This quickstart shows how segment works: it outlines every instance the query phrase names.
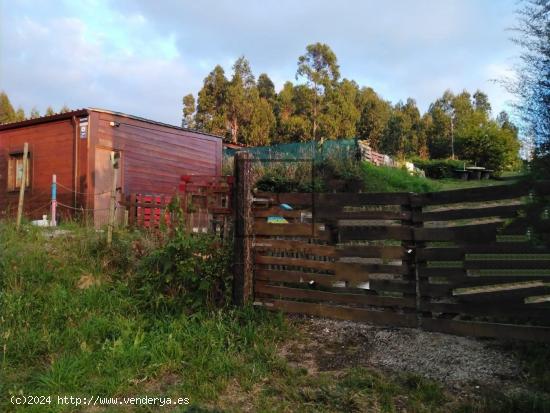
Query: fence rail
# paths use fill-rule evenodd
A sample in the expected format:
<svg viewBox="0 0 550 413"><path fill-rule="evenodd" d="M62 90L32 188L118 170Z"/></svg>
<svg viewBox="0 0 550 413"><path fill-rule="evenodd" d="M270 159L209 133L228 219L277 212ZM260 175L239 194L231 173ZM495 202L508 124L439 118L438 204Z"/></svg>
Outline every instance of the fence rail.
<svg viewBox="0 0 550 413"><path fill-rule="evenodd" d="M396 326L419 327L427 330L474 336L550 341L550 249L548 243L535 241L550 234L549 206L550 182L540 182L530 185L522 184L421 194L406 193L356 194L267 193L263 192L241 192L244 219L251 225L237 240L239 252L236 257L242 274L236 277L236 282L249 287L236 289L241 302L249 301L271 309Z"/></svg>

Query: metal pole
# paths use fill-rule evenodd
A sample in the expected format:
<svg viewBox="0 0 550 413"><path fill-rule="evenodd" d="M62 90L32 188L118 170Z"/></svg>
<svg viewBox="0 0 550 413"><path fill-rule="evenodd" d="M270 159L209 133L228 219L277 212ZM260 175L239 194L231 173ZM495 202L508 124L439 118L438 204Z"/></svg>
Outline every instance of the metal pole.
<svg viewBox="0 0 550 413"><path fill-rule="evenodd" d="M56 174L52 175L51 196L51 218L50 225L52 226L56 226L56 208L57 204L56 195L57 191L56 178Z"/></svg>
<svg viewBox="0 0 550 413"><path fill-rule="evenodd" d="M20 189L18 207L16 226L17 230L20 228L24 202L24 196L26 185L27 164L28 150L28 144L26 141L24 144L22 171L22 176L21 178Z"/></svg>
<svg viewBox="0 0 550 413"><path fill-rule="evenodd" d="M117 152L112 154L113 177L110 202L109 209L109 218L107 238L107 243L109 247L112 243L112 237L115 220L116 189L117 178L118 166L118 156Z"/></svg>

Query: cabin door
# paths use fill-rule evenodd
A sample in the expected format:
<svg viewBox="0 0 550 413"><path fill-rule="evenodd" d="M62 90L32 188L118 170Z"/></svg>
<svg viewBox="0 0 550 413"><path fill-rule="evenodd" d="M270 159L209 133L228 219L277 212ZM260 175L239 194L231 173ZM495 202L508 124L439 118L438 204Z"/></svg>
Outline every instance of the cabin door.
<svg viewBox="0 0 550 413"><path fill-rule="evenodd" d="M113 165L111 158L112 151L111 149L96 147L95 154L94 199L94 224L97 229L108 224L110 199L111 195L111 191L113 184L113 176L114 172ZM117 180L116 187L120 189L122 180L122 158L118 162ZM119 206L115 217L120 217L121 209ZM120 191L117 191L117 201L120 201Z"/></svg>

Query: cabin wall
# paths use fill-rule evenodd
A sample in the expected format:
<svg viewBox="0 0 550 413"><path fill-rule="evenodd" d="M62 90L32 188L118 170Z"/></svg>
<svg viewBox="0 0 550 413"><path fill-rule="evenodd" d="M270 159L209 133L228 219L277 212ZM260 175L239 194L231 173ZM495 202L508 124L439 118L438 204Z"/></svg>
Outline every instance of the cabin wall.
<svg viewBox="0 0 550 413"><path fill-rule="evenodd" d="M30 163L30 187L25 191L24 208L26 217L33 219L38 219L49 212L49 202L51 198L51 189L52 175L56 173L58 183L64 187L58 187L58 201L64 204L73 206L75 201L74 197L75 157L75 133L71 119L15 128L0 131L0 217L14 214L17 208L19 193L19 189L12 191L8 191L8 160L11 153L22 152L25 142L29 143ZM65 212L71 211L65 208ZM60 212L64 211L60 207Z"/></svg>
<svg viewBox="0 0 550 413"><path fill-rule="evenodd" d="M90 150L88 160L90 166L95 164L95 150L100 149L110 149L120 151L121 155L121 163L120 178L122 193L127 194L139 192L143 193L172 194L177 190L181 175L188 174L211 175L221 175L222 149L222 140L215 137L150 123L113 114L91 111L90 116L91 129L90 133L94 150ZM110 122L117 122L118 127L110 126Z"/></svg>

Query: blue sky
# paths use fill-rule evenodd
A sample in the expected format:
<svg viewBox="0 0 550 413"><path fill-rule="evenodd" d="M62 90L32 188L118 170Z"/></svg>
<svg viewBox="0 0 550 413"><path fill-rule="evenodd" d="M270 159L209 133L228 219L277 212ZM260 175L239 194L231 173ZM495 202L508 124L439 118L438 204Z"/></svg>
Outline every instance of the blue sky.
<svg viewBox="0 0 550 413"><path fill-rule="evenodd" d="M342 76L356 81L362 86L371 86L383 97L394 102L413 96L422 111L447 88L457 92L466 89L473 92L478 88L488 93L495 114L508 107L512 99L494 79L509 75L519 51L509 39L511 33L505 29L514 25L516 0L445 0L341 1L307 0L298 1L206 0L78 0L0 0L0 88L7 92L14 105L21 105L27 112L35 105L42 113L49 104L58 109L65 104L72 108L99 107L134 114L173 124L180 124L182 95L199 90L206 75L219 63L229 72L235 59L243 54L248 58L256 76L267 72L279 89L286 79L294 81L298 56L303 53L307 44L319 41L330 45L338 57Z"/></svg>

